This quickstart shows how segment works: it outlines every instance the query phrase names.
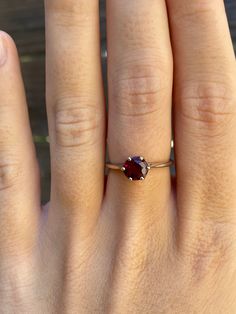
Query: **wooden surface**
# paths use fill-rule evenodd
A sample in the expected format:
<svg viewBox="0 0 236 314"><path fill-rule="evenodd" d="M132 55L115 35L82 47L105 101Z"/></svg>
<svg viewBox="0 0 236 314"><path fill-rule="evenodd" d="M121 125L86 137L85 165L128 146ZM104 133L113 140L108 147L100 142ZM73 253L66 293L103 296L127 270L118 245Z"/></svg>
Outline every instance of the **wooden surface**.
<svg viewBox="0 0 236 314"><path fill-rule="evenodd" d="M35 135L47 135L47 126L45 106L44 87L45 83L44 76L45 43L44 38L44 13L43 0L0 0L0 29L7 31L15 40L19 51L22 64L23 77L25 82L29 108L31 121L32 130ZM49 152L47 144L36 144L41 168L42 180L42 198L44 203L49 197L50 174L49 167ZM225 2L232 36L236 51L236 0L226 0ZM103 0L100 3L102 51L102 56L104 76L106 72L105 65L105 51L105 4Z"/></svg>

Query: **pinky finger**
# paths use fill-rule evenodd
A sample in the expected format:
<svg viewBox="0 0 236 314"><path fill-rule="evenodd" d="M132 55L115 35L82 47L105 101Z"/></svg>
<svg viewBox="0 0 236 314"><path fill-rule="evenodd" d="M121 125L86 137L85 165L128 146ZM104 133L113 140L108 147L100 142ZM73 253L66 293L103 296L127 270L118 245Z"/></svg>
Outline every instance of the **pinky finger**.
<svg viewBox="0 0 236 314"><path fill-rule="evenodd" d="M3 257L9 254L17 254L21 249L25 250L32 246L34 236L40 207L39 196L38 169L29 121L24 90L16 48L14 43L10 36L3 32L0 32L0 263Z"/></svg>

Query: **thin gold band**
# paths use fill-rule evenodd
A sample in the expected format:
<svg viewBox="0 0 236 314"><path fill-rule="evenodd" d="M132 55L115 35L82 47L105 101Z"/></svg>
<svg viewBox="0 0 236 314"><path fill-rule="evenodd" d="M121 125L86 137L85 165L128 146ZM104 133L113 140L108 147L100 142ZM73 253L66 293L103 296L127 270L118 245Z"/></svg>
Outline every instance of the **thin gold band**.
<svg viewBox="0 0 236 314"><path fill-rule="evenodd" d="M173 160L170 160L166 162L152 162L148 163L148 166L151 168L149 169L154 168L164 168L169 167L174 164ZM121 170L123 166L123 164L115 164L107 163L106 166L108 169L117 170Z"/></svg>

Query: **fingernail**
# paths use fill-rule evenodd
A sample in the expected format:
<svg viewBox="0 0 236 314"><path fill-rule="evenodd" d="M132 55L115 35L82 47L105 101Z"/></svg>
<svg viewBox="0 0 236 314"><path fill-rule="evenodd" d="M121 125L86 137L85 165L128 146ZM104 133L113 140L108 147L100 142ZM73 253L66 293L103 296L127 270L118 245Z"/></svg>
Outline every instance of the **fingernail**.
<svg viewBox="0 0 236 314"><path fill-rule="evenodd" d="M7 51L4 39L1 33L0 34L0 66L2 66L6 61L7 55Z"/></svg>

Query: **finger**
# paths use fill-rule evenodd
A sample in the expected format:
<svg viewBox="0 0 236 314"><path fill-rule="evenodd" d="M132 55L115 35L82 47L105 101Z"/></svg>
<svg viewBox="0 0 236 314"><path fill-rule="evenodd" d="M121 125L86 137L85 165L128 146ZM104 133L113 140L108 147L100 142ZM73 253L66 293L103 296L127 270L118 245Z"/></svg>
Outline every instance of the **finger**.
<svg viewBox="0 0 236 314"><path fill-rule="evenodd" d="M99 1L86 1L46 0L47 75L47 101L50 135L52 167L52 192L51 199L53 208L59 208L58 213L56 209L51 213L67 219L72 218L75 222L77 217L82 221L86 221L86 228L95 221L99 211L103 193L104 165L104 100L102 86L99 35Z"/></svg>
<svg viewBox="0 0 236 314"><path fill-rule="evenodd" d="M4 256L11 254L17 254L23 250L28 250L33 244L35 239L37 222L40 206L40 201L38 167L36 160L34 147L32 141L32 136L29 123L26 101L24 91L16 49L12 39L5 32L0 32L0 260L3 258L2 254L4 251Z"/></svg>
<svg viewBox="0 0 236 314"><path fill-rule="evenodd" d="M178 195L180 215L187 218L204 220L213 219L217 221L228 221L236 218L236 168L235 164L236 152L236 97L235 90L236 76L235 59L224 7L224 3L220 0L212 1L185 1L168 0L169 11L171 24L175 64L175 134Z"/></svg>
<svg viewBox="0 0 236 314"><path fill-rule="evenodd" d="M109 102L109 122L108 133L109 155L112 163L123 163L130 156L142 156L149 162L169 160L170 154L171 130L171 105L172 83L172 57L169 34L168 23L165 1L135 1L135 6L133 1L109 0L107 4L108 34L108 68ZM136 204L143 204L147 207L147 202L158 204L162 207L169 197L170 189L170 177L169 168L164 169L152 169L144 182L130 182L121 172L110 171L108 186L111 192L111 197L116 197L123 201L130 203L134 208Z"/></svg>

